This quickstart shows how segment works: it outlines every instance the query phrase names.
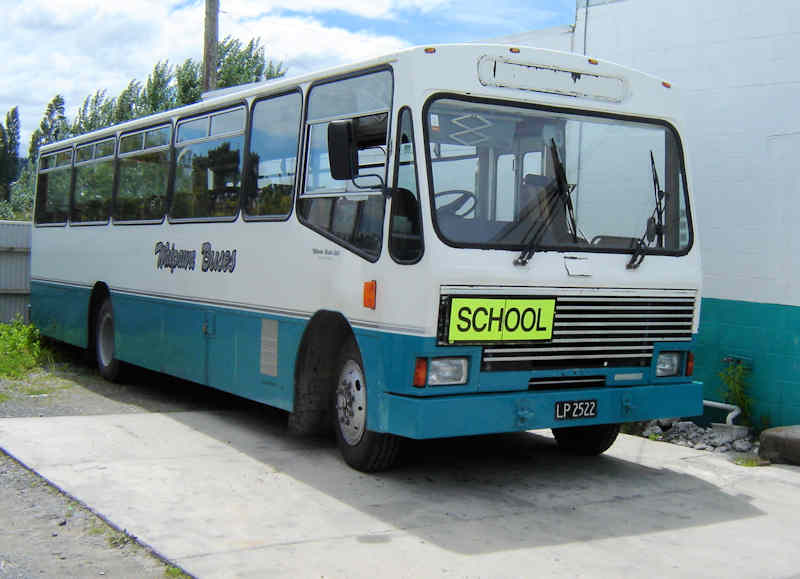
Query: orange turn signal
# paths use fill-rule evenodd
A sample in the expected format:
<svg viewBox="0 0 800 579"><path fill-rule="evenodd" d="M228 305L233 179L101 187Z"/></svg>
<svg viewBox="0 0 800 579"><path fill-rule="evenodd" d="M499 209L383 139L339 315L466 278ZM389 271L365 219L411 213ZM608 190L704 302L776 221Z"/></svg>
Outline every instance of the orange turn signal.
<svg viewBox="0 0 800 579"><path fill-rule="evenodd" d="M598 59L590 58L589 57L588 62L593 65L598 65L599 63Z"/></svg>
<svg viewBox="0 0 800 579"><path fill-rule="evenodd" d="M363 303L364 307L371 309L376 309L376 303L377 283L375 279L370 281L364 282L363 287Z"/></svg>
<svg viewBox="0 0 800 579"><path fill-rule="evenodd" d="M436 52L436 48L432 47L426 47L423 51L427 54L433 54Z"/></svg>
<svg viewBox="0 0 800 579"><path fill-rule="evenodd" d="M691 351L687 353L686 369L685 376L692 376L694 368L694 355Z"/></svg>
<svg viewBox="0 0 800 579"><path fill-rule="evenodd" d="M511 53L518 54L520 53L520 49L515 47L508 48Z"/></svg>
<svg viewBox="0 0 800 579"><path fill-rule="evenodd" d="M671 83L670 83L666 81L662 81L662 86L669 89L672 86Z"/></svg>
<svg viewBox="0 0 800 579"><path fill-rule="evenodd" d="M425 386L427 378L427 358L417 358L415 364L414 374L413 379L413 386L416 387L421 388Z"/></svg>

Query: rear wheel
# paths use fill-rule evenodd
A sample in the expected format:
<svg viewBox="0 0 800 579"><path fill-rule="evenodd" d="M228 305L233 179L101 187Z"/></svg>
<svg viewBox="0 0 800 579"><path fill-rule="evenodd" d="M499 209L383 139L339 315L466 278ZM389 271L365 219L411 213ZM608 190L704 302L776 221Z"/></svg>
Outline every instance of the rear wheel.
<svg viewBox="0 0 800 579"><path fill-rule="evenodd" d="M343 347L339 355L336 374L336 384L333 400L333 414L338 447L344 459L351 467L364 472L371 472L388 469L396 462L400 446L400 439L393 435L368 431L367 426L367 386L363 368L363 363L355 341L351 337Z"/></svg>
<svg viewBox="0 0 800 579"><path fill-rule="evenodd" d="M110 381L118 381L120 374L120 362L115 358L114 333L114 322L112 306L110 297L106 297L103 301L99 309L96 317L95 336L95 350L97 363L100 374L106 379Z"/></svg>
<svg viewBox="0 0 800 579"><path fill-rule="evenodd" d="M620 428L620 424L608 424L579 427L557 428L552 429L553 434L560 449L574 454L587 456L598 455L609 449L617 438Z"/></svg>

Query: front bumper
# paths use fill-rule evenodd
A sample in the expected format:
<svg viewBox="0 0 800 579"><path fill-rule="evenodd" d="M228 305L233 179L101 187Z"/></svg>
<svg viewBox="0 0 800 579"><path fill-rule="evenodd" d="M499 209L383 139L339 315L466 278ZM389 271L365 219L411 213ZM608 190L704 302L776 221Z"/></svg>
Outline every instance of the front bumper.
<svg viewBox="0 0 800 579"><path fill-rule="evenodd" d="M454 395L422 398L385 393L379 395L376 412L372 413L371 430L420 439L488 434L546 428L629 422L661 418L698 416L702 414L702 383L692 381L654 386L640 386L552 391L532 391ZM555 405L556 401L584 400L597 400L598 412L594 419L556 420Z"/></svg>

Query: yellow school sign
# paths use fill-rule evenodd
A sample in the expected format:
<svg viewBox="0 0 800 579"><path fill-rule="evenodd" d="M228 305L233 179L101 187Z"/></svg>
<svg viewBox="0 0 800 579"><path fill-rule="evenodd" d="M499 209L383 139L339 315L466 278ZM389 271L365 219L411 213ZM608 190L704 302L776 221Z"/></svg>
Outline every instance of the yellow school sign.
<svg viewBox="0 0 800 579"><path fill-rule="evenodd" d="M469 341L518 341L547 340L551 339L555 305L555 299L503 299L481 298L453 298L451 304L448 342Z"/></svg>

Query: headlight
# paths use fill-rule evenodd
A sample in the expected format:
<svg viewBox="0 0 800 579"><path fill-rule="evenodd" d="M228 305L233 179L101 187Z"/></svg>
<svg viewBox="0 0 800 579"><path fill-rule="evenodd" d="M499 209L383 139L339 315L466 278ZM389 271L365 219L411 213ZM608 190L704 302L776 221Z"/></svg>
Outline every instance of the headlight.
<svg viewBox="0 0 800 579"><path fill-rule="evenodd" d="M468 362L467 358L434 358L429 361L428 372L428 384L432 386L453 385L464 384L467 382L468 370Z"/></svg>
<svg viewBox="0 0 800 579"><path fill-rule="evenodd" d="M656 377L666 377L678 375L680 372L681 352L661 352L657 358L656 369Z"/></svg>

